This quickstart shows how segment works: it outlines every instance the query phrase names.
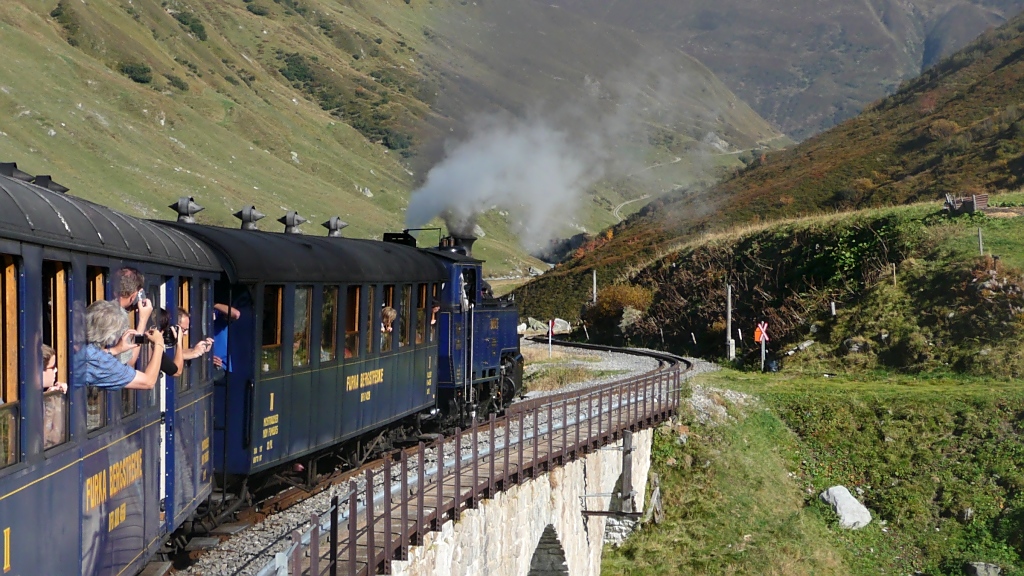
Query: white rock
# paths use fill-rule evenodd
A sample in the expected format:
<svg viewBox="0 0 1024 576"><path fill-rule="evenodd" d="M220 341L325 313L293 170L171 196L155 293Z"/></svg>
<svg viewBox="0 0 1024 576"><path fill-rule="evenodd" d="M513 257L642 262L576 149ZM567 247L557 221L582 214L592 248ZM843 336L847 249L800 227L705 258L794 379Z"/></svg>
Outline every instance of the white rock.
<svg viewBox="0 0 1024 576"><path fill-rule="evenodd" d="M859 529L869 524L872 518L869 510L854 497L845 486L832 486L820 494L821 500L831 505L839 517L839 523L841 527L849 529Z"/></svg>

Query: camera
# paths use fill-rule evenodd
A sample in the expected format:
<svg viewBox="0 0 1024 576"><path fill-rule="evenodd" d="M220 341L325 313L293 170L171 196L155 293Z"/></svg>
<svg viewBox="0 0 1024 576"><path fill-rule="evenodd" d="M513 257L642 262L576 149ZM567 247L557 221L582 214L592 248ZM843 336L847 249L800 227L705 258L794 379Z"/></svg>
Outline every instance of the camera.
<svg viewBox="0 0 1024 576"><path fill-rule="evenodd" d="M165 347L174 347L177 343L177 336L174 326L168 326L162 333Z"/></svg>
<svg viewBox="0 0 1024 576"><path fill-rule="evenodd" d="M148 340L145 334L135 334L133 337L133 343L137 345L145 344Z"/></svg>

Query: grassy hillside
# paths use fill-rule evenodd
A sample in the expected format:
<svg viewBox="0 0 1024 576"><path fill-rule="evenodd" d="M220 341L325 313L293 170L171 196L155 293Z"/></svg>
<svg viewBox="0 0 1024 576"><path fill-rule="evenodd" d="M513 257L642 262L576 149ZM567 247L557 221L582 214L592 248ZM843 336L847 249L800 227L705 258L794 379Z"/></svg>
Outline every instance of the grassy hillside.
<svg viewBox="0 0 1024 576"><path fill-rule="evenodd" d="M653 470L660 475L667 522L644 528L618 550L606 550L602 566L604 574L810 574L859 575L896 574L961 575L967 562L986 562L998 565L1004 574L1021 574L1024 555L1020 469L1024 462L1019 426L1024 409L1024 397L1015 385L960 378L920 380L860 375L825 379L818 374L756 375L727 371L701 376L696 383L720 390L701 392L729 412L726 421L709 421L692 411L683 413L681 427L656 433ZM872 512L873 522L856 532L840 529L830 508L817 499L822 490L844 484ZM755 400L738 407L725 398L723 387L752 394Z"/></svg>
<svg viewBox="0 0 1024 576"><path fill-rule="evenodd" d="M586 74L600 78L602 46L591 46L592 60L574 62L559 72L572 90L530 85L520 73L518 92L505 90L506 70L496 51L444 42L451 19L474 26L472 8L457 2L380 2L320 0L167 0L162 3L98 0L84 4L68 0L13 0L0 3L0 28L5 56L0 63L0 111L7 120L0 126L0 157L34 174L48 173L77 195L146 217L172 217L164 207L181 195L193 195L206 209L199 217L206 222L233 225L231 213L251 203L269 216L261 226L277 230L275 219L291 208L310 220L306 233L321 234L318 224L337 214L350 223L349 235L369 238L402 226L409 193L421 182L426 168L439 158L444 140L464 133L473 111L526 109L531 99L566 98L583 88ZM694 117L707 117L720 98L733 102L735 113L722 115L716 131L733 138L735 146L755 147L757 140L774 137L774 131L689 58L682 55L673 61L681 75L696 74L711 92L688 103ZM503 216L491 213L479 222L487 234L477 249L496 272L519 271L536 262L521 251ZM636 156L649 164L683 155L697 128L693 123L658 124L638 113L632 116L642 135L659 130L671 137L659 142L638 141ZM605 182L583 222L596 228L613 222L614 205L641 194L640 185L624 186ZM618 37L606 50L626 50L637 43L636 35L595 26L585 41L550 33L552 54L576 41L581 48L601 37ZM556 59L533 62L530 73L549 78ZM679 175L666 170L664 180L674 184ZM544 47L535 38L521 45ZM675 96L663 105L676 108Z"/></svg>
<svg viewBox="0 0 1024 576"><path fill-rule="evenodd" d="M1024 158L1024 108L1017 107L1024 98L1024 16L1019 16L998 29L988 32L967 47L903 86L897 93L876 103L855 118L794 147L755 158L732 178L705 191L682 191L654 202L622 224L614 227L544 279L522 290L527 313L577 315L585 295L573 287L588 286L590 270L597 268L601 282L611 282L628 268L667 252L674 244L742 224L802 215L941 198L944 193L965 194L1017 189Z"/></svg>

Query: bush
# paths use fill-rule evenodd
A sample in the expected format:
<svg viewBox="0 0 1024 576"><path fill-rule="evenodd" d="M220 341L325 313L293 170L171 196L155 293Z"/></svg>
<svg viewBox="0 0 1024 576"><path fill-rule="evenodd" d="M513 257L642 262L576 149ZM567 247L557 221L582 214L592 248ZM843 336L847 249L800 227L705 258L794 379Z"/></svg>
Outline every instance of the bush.
<svg viewBox="0 0 1024 576"><path fill-rule="evenodd" d="M195 14L188 12L179 12L174 17L181 25L192 32L199 40L203 41L207 40L207 34L204 26L200 20Z"/></svg>
<svg viewBox="0 0 1024 576"><path fill-rule="evenodd" d="M181 78L173 74L164 74L165 77L172 86L177 89L181 91L189 91L189 85Z"/></svg>
<svg viewBox="0 0 1024 576"><path fill-rule="evenodd" d="M597 303L585 311L583 315L585 321L592 325L599 326L618 326L625 310L629 308L633 309L631 319L634 324L650 307L653 301L653 294L643 287L625 284L606 286L598 292Z"/></svg>
<svg viewBox="0 0 1024 576"><path fill-rule="evenodd" d="M926 131L929 138L935 141L945 140L951 137L958 132L960 127L956 122L945 119L937 119L929 125Z"/></svg>
<svg viewBox="0 0 1024 576"><path fill-rule="evenodd" d="M135 82L142 84L148 84L152 82L152 71L151 67L143 63L137 62L125 62L120 64L119 68L120 72Z"/></svg>
<svg viewBox="0 0 1024 576"><path fill-rule="evenodd" d="M65 30L67 42L73 46L79 46L79 40L77 36L80 29L76 14L69 8L64 0L60 0L56 7L51 11L50 16L54 18L62 27Z"/></svg>
<svg viewBox="0 0 1024 576"><path fill-rule="evenodd" d="M270 14L269 8L262 5L249 3L246 7L248 11L256 15L261 16L266 16Z"/></svg>

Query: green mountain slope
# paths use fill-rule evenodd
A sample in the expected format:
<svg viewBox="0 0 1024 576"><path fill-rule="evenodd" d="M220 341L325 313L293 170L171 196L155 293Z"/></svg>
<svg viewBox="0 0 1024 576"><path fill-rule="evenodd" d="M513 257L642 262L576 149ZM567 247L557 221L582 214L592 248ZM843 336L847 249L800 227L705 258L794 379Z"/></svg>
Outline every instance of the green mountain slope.
<svg viewBox="0 0 1024 576"><path fill-rule="evenodd" d="M125 0L93 0L86 4L67 0L13 0L0 3L0 29L5 57L0 62L0 154L31 173L50 173L75 194L145 217L171 217L165 207L180 195L192 195L207 209L199 215L205 222L232 225L231 213L250 203L268 215L262 227L276 230L275 218L292 209L309 219L305 232L317 234L317 225L336 213L350 223L349 236L370 237L403 226L409 192L421 184L428 168L442 157L444 141L471 133L473 113L498 110L521 112L538 102L573 98L588 86L587 77L604 80L612 71L603 65L602 54L639 51L637 35L598 25L582 38L555 32L573 22L548 21L538 4L524 3L517 21L551 43L513 34L503 43L448 42L448 34L487 33L497 15L457 2L380 2L317 0L168 0L160 4ZM637 136L627 145L641 164L665 163L670 169L652 171L663 190L694 179L674 169L674 159L705 152L700 140L712 131L738 150L778 135L691 58L679 54L666 65L678 75L694 78L692 92L672 94L657 109L641 106L628 116ZM487 234L477 251L498 271L522 270L532 262L509 230L505 216L492 212L478 222ZM577 221L592 230L615 222L614 206L648 192L643 183L607 181L594 186L595 198ZM563 66L555 56L525 62L502 57L515 47L590 55ZM688 112L671 123L662 112L682 108ZM716 164L736 164L735 154L714 159ZM648 133L665 135L660 141L647 139Z"/></svg>
<svg viewBox="0 0 1024 576"><path fill-rule="evenodd" d="M1024 161L1024 108L1017 108L1024 97L1024 33L1024 17L1020 16L998 29L990 32L904 86L899 92L870 106L863 114L792 148L762 156L732 178L701 194L685 191L652 204L583 249L540 282L523 289L528 313L576 315L588 295L590 269L598 269L601 282L611 282L630 267L643 268L645 263L688 239L741 224L820 212L941 198L946 192L956 195L1016 188Z"/></svg>
<svg viewBox="0 0 1024 576"><path fill-rule="evenodd" d="M909 79L960 48L988 28L1003 23L1024 8L1021 0L872 0L861 2L825 1L780 3L764 0L690 0L670 2L659 0L569 0L558 3L567 11L634 30L650 38L662 40L699 58L758 112L793 137L801 140L857 114L870 102L894 90L902 80Z"/></svg>

